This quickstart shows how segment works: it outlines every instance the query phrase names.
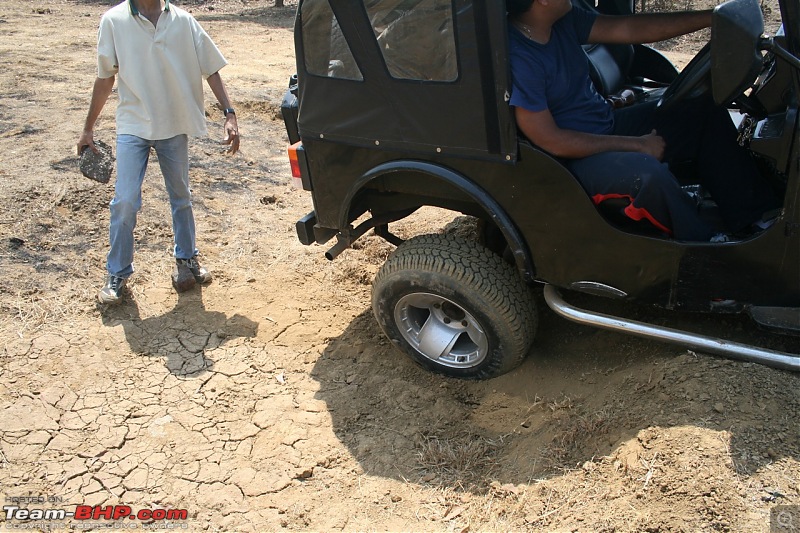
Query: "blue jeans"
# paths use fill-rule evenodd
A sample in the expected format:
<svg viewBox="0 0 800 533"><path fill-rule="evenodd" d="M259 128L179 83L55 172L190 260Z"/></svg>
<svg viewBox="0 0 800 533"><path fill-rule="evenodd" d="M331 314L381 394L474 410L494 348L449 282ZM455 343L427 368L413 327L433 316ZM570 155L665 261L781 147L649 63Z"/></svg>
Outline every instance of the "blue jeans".
<svg viewBox="0 0 800 533"><path fill-rule="evenodd" d="M668 164L691 162L692 177L706 188L716 202L726 231L734 232L745 230L766 212L780 206L767 182L761 178L755 162L748 152L737 144L737 132L726 109L715 106L709 96L683 102L666 113L646 104L621 109L615 113L614 135L641 136L655 129L666 141L664 164L651 156L635 152L606 152L580 159L566 161L567 165L596 203L611 198L625 198L631 201L623 213L633 220L647 219L656 227L680 240L691 241L706 241L718 230L702 218L694 202L680 187Z"/></svg>
<svg viewBox="0 0 800 533"><path fill-rule="evenodd" d="M666 164L649 155L636 152L605 152L579 159L567 161L567 166L584 186L596 205L606 200L619 198L628 200L629 204L623 210L624 216L635 221L646 220L663 233L685 241L708 241L715 233L714 228L701 218L694 200L682 189Z"/></svg>
<svg viewBox="0 0 800 533"><path fill-rule="evenodd" d="M198 253L195 247L195 225L189 186L188 139L185 134L162 140L147 140L136 136L123 134L117 136L117 175L114 197L110 204L110 248L107 258L107 273L127 279L133 272L134 232L137 216L142 204L141 190L151 148L155 149L168 193L171 207L174 238L174 254L176 258L187 259Z"/></svg>

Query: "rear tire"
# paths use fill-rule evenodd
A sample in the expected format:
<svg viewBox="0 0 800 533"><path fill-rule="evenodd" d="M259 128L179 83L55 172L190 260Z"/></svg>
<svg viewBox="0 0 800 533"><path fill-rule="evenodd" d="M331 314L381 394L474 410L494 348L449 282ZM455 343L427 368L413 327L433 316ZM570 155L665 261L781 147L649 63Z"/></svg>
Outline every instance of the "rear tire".
<svg viewBox="0 0 800 533"><path fill-rule="evenodd" d="M373 282L372 303L373 311L384 333L416 362L428 369L448 376L473 379L484 379L498 376L518 366L529 350L535 333L537 316L534 302L530 290L513 267L478 243L449 235L424 235L410 239L397 248L381 268Z"/></svg>

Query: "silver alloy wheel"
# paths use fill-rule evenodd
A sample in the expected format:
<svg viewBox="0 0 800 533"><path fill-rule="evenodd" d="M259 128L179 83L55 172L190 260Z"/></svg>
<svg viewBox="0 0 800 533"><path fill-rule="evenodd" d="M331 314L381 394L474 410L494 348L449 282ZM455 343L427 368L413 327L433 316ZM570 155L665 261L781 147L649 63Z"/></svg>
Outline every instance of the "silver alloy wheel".
<svg viewBox="0 0 800 533"><path fill-rule="evenodd" d="M453 368L469 368L480 364L488 355L488 339L481 324L469 313L455 303L443 297L428 293L411 293L398 300L394 310L394 319L403 338L422 355L438 364Z"/></svg>

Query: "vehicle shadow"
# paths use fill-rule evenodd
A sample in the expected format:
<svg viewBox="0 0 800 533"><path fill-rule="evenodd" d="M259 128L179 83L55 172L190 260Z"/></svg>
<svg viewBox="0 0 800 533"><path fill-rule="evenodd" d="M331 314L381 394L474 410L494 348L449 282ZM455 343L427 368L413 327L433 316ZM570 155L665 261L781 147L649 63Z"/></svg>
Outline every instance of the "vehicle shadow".
<svg viewBox="0 0 800 533"><path fill-rule="evenodd" d="M137 354L156 357L164 357L166 366L172 374L184 378L196 378L211 370L215 363L206 354L222 345L229 339L237 337L256 337L259 324L239 314L228 317L225 313L207 310L203 302L202 287L197 286L193 290L178 294L178 299L174 308L160 315L142 318L136 298L129 294L118 306L101 307L103 325L110 327L121 325L130 350Z"/></svg>
<svg viewBox="0 0 800 533"><path fill-rule="evenodd" d="M506 375L483 382L462 381L436 375L420 368L387 341L368 310L353 319L346 331L329 343L310 374L320 385L315 397L326 402L337 438L346 445L365 473L418 483L440 483L458 490L485 491L497 483L518 485L559 475L605 457L607 464L640 461L649 448L645 442L670 431L711 430L724 445L736 476L749 475L784 457L800 458L800 449L795 442L800 376L750 363L742 363L694 353L681 348L569 323L540 306L539 330L531 354L520 367ZM635 447L641 456L628 456Z"/></svg>

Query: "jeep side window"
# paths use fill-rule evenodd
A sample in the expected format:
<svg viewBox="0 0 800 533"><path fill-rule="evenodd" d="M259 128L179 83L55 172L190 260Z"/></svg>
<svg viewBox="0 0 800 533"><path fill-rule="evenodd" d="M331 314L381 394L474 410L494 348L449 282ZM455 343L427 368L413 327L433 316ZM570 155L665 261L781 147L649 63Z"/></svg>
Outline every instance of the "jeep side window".
<svg viewBox="0 0 800 533"><path fill-rule="evenodd" d="M362 81L363 76L344 37L337 20L327 0L308 0L303 3L301 15L305 68L311 74L321 76Z"/></svg>
<svg viewBox="0 0 800 533"><path fill-rule="evenodd" d="M398 79L445 82L455 81L458 77L458 70L453 20L453 8L451 0L363 0L384 60L391 76Z"/></svg>

